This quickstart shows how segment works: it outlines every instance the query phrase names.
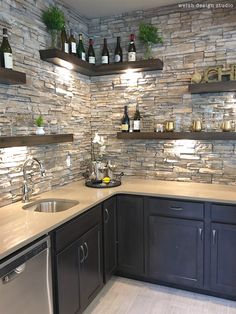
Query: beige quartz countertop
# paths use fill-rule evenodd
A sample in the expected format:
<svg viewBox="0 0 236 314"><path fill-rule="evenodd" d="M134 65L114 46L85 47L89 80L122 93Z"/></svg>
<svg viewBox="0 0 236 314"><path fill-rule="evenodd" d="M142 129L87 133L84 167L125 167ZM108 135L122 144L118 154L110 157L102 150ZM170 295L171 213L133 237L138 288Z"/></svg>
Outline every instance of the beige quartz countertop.
<svg viewBox="0 0 236 314"><path fill-rule="evenodd" d="M78 200L79 204L65 211L56 213L49 213L33 212L21 209L23 204L19 202L6 206L0 208L0 260L20 248L52 230L69 220L111 196L118 193L139 194L146 195L188 199L229 203L236 203L236 187L232 186L192 183L187 183L168 181L146 180L141 179L125 178L120 187L105 189L97 189L85 187L84 180L78 181L48 192L42 194L36 197L32 197L30 201L46 198L57 198Z"/></svg>

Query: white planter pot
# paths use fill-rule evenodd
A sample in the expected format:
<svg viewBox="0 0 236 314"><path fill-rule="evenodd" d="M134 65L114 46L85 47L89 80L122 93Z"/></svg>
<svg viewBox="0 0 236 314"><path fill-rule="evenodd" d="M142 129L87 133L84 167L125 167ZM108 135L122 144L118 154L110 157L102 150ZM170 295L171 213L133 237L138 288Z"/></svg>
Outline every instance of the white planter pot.
<svg viewBox="0 0 236 314"><path fill-rule="evenodd" d="M45 131L44 131L43 127L37 127L36 131L36 135L45 135Z"/></svg>

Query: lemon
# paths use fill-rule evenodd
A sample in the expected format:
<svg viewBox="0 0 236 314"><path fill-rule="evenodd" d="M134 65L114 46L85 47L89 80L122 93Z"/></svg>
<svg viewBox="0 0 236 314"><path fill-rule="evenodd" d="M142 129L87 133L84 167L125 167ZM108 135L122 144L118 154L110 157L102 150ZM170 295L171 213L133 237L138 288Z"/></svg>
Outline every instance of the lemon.
<svg viewBox="0 0 236 314"><path fill-rule="evenodd" d="M107 184L110 182L110 178L108 177L104 177L102 181Z"/></svg>

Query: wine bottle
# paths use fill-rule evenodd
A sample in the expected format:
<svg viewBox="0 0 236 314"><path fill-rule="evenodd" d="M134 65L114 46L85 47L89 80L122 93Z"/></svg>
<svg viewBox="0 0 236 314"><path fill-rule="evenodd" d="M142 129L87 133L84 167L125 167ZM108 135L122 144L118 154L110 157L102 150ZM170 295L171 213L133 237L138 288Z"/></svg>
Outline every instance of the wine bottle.
<svg viewBox="0 0 236 314"><path fill-rule="evenodd" d="M96 62L95 54L93 46L93 42L92 39L89 39L89 43L88 54L88 62L91 64L95 64Z"/></svg>
<svg viewBox="0 0 236 314"><path fill-rule="evenodd" d="M86 56L84 47L83 43L82 34L79 34L79 42L77 48L77 56L84 61L86 61Z"/></svg>
<svg viewBox="0 0 236 314"><path fill-rule="evenodd" d="M140 132L140 124L141 116L139 110L139 106L137 103L136 108L136 110L134 114L134 118L133 131L136 132Z"/></svg>
<svg viewBox="0 0 236 314"><path fill-rule="evenodd" d="M124 106L124 114L122 118L121 125L121 131L124 132L129 132L129 122L130 120L128 114L128 110L127 106Z"/></svg>
<svg viewBox="0 0 236 314"><path fill-rule="evenodd" d="M123 56L122 49L120 45L120 37L117 37L117 44L115 50L115 63L123 62Z"/></svg>
<svg viewBox="0 0 236 314"><path fill-rule="evenodd" d="M3 67L9 69L13 69L13 65L12 50L8 40L7 28L3 28L3 39L0 47L1 65Z"/></svg>
<svg viewBox="0 0 236 314"><path fill-rule="evenodd" d="M129 62L136 61L136 48L134 42L134 34L131 34L130 37L130 41L128 49L128 60Z"/></svg>
<svg viewBox="0 0 236 314"><path fill-rule="evenodd" d="M69 45L66 31L65 26L66 25L64 25L61 31L61 50L65 52L65 53L69 53Z"/></svg>
<svg viewBox="0 0 236 314"><path fill-rule="evenodd" d="M70 36L68 40L69 46L69 53L75 55L76 55L76 42L73 31L74 30L70 29Z"/></svg>
<svg viewBox="0 0 236 314"><path fill-rule="evenodd" d="M104 64L109 64L109 53L107 45L107 40L108 39L104 38L104 43L102 53L101 63Z"/></svg>

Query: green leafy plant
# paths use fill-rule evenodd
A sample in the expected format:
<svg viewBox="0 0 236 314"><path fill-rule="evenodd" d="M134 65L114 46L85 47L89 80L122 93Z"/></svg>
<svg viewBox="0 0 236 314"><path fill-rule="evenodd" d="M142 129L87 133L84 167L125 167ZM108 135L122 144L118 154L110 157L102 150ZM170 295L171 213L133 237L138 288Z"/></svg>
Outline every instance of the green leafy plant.
<svg viewBox="0 0 236 314"><path fill-rule="evenodd" d="M35 123L38 127L42 127L44 124L44 120L42 116L41 115L35 119Z"/></svg>
<svg viewBox="0 0 236 314"><path fill-rule="evenodd" d="M42 19L46 26L48 30L61 30L63 27L65 23L65 19L64 14L60 9L55 6L51 6L46 10L44 11L42 15Z"/></svg>
<svg viewBox="0 0 236 314"><path fill-rule="evenodd" d="M149 59L152 55L152 51L151 48L153 44L163 43L163 39L158 33L158 28L154 27L153 25L144 23L140 23L139 28L139 32L138 36L141 42L142 41L146 47L145 58Z"/></svg>
<svg viewBox="0 0 236 314"><path fill-rule="evenodd" d="M60 31L63 27L65 23L65 19L64 14L60 9L55 6L51 6L46 10L44 11L42 15L42 19L46 26L48 30L51 35L51 47L53 47L57 48L57 39L58 31Z"/></svg>

